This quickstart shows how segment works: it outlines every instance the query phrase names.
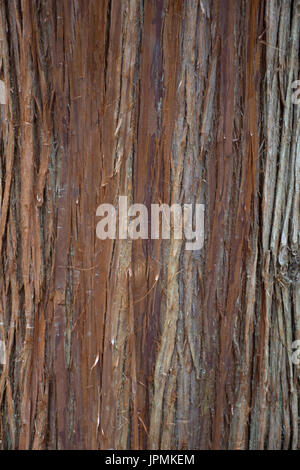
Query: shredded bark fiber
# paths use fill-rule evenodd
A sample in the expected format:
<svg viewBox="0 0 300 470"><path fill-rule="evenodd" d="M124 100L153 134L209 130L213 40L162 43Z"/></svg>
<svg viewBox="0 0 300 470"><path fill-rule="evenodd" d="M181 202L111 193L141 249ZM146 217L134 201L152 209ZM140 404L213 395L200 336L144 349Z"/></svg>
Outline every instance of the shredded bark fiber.
<svg viewBox="0 0 300 470"><path fill-rule="evenodd" d="M0 367L0 449L299 449L299 369L291 362L293 340L300 339L300 190L300 106L292 104L292 83L299 78L300 0L0 0L0 74L1 86L0 211L0 340L5 341L6 363ZM205 204L205 247L199 251L186 251L181 240L99 240L96 236L96 208L103 203L115 204L121 194L136 203L194 203Z"/></svg>

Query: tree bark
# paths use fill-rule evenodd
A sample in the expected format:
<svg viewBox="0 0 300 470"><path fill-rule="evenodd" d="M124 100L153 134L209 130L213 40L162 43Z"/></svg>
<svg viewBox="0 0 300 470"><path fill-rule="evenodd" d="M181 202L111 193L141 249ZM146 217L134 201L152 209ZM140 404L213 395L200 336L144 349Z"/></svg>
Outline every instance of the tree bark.
<svg viewBox="0 0 300 470"><path fill-rule="evenodd" d="M300 338L300 131L299 106L292 101L292 83L299 78L299 42L300 0L0 0L1 76L6 88L6 103L1 110L0 221L0 338L5 342L6 362L0 369L0 448L7 449L299 449L298 371L291 358L293 341ZM117 205L118 197L125 195L131 203L194 204L205 204L205 245L201 251L187 251L182 240L100 240L96 238L97 208L102 203Z"/></svg>

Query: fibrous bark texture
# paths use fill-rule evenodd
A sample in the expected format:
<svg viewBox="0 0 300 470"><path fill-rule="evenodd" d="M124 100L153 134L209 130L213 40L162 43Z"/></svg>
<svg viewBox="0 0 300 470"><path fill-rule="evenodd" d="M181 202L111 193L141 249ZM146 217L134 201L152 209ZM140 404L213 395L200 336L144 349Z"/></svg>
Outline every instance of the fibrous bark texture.
<svg viewBox="0 0 300 470"><path fill-rule="evenodd" d="M0 370L0 448L13 449L298 449L299 391L298 369L291 361L292 342L300 337L300 217L300 106L292 102L293 82L299 78L299 42L300 0L0 0L0 30L1 76L6 88L6 104L1 105L0 194L0 338L5 344L7 360ZM202 250L187 251L182 240L100 240L96 238L97 208L102 203L118 204L118 197L126 195L131 203L205 204L205 243Z"/></svg>

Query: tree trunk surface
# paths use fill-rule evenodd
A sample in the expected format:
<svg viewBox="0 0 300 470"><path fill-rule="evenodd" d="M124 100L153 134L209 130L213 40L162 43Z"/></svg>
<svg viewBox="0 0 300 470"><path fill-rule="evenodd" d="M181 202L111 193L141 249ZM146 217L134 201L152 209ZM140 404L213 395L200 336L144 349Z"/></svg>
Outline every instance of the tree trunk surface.
<svg viewBox="0 0 300 470"><path fill-rule="evenodd" d="M299 78L300 0L0 0L0 38L1 78L6 88L6 104L1 104L0 198L0 338L5 343L6 363L0 367L0 449L298 449L299 445L299 371L292 361L292 343L300 337L300 108L292 100L292 83ZM107 202L117 207L119 196L126 196L132 204L205 204L205 244L201 250L187 251L183 240L101 240L96 237L97 207Z"/></svg>

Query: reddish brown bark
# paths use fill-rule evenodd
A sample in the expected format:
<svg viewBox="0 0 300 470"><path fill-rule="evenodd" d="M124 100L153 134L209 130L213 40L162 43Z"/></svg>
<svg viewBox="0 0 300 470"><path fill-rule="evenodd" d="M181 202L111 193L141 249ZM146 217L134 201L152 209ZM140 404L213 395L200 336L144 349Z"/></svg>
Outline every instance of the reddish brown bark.
<svg viewBox="0 0 300 470"><path fill-rule="evenodd" d="M0 183L0 323L8 359L0 373L0 440L2 449L298 449L298 371L291 361L292 341L300 338L299 251L299 107L291 101L291 83L299 78L299 0L23 0L0 0L2 73L8 99L2 113ZM120 194L149 208L152 203L205 203L205 247L200 251L186 251L181 240L98 240L96 236L96 208L103 203L117 204Z"/></svg>

